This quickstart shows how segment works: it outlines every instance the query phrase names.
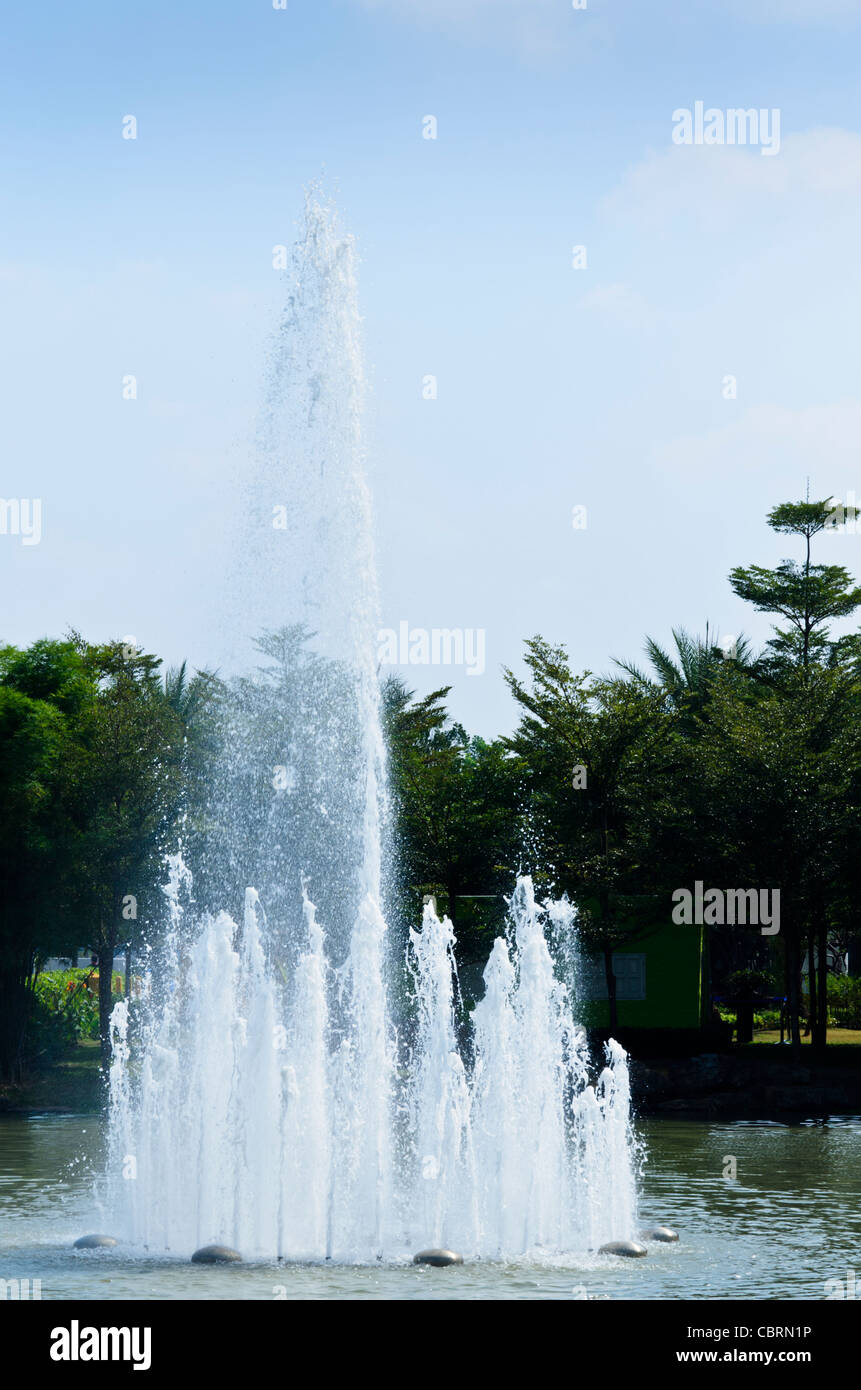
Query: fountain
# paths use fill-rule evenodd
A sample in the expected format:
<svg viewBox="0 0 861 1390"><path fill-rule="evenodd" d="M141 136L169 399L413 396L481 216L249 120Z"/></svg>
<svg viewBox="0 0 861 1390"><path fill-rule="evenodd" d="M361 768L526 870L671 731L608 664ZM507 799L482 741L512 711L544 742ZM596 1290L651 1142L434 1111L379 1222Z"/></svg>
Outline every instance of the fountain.
<svg viewBox="0 0 861 1390"><path fill-rule="evenodd" d="M269 631L262 648L275 666L232 683L222 763L190 870L181 853L169 859L166 890L167 928L155 944L134 1030L125 1001L114 1009L107 1186L113 1228L134 1247L179 1254L225 1245L247 1259L358 1262L405 1259L431 1245L490 1259L558 1257L636 1234L635 1156L625 1053L613 1042L596 1071L576 1016L570 957L576 922L568 903L538 904L529 878L517 880L505 934L495 942L484 974L485 994L463 1027L452 924L428 905L401 961L391 945L382 908L387 817L376 655L378 621L370 504L361 431L363 389L353 248L330 210L312 190L294 263L293 285L273 351L271 386L247 494L249 523L232 620ZM388 1005L395 972L407 972L410 1022L398 1031Z"/></svg>

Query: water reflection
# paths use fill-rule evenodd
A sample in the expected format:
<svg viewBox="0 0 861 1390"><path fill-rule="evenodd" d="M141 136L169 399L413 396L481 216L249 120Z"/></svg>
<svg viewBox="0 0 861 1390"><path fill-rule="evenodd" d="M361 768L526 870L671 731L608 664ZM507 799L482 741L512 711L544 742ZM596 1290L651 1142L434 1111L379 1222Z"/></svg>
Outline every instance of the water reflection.
<svg viewBox="0 0 861 1390"><path fill-rule="evenodd" d="M100 1167L100 1122L95 1117L0 1117L0 1278L42 1278L43 1298L452 1299L553 1299L592 1298L684 1299L825 1297L825 1280L843 1278L858 1262L861 1228L861 1116L838 1116L789 1124L650 1119L639 1126L648 1151L642 1187L643 1223L666 1221L681 1232L679 1245L651 1246L648 1259L626 1262L592 1256L542 1265L481 1263L451 1270L418 1269L409 1265L348 1268L326 1265L267 1264L224 1269L192 1268L182 1260L135 1258L122 1250L72 1252L71 1241L86 1230L100 1229L102 1220L92 1201L92 1173ZM736 1159L736 1179L723 1177L728 1158Z"/></svg>

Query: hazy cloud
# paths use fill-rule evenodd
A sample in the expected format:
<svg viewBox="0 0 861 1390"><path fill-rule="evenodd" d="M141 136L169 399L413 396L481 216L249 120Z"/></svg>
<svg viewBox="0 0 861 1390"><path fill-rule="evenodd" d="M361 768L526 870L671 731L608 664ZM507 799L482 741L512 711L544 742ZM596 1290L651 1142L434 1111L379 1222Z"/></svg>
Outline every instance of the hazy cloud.
<svg viewBox="0 0 861 1390"><path fill-rule="evenodd" d="M574 39L587 38L586 25L595 17L588 11L575 11L569 0L353 0L364 9L392 15L425 28L435 28L453 36L494 45L514 46L527 56L553 52Z"/></svg>
<svg viewBox="0 0 861 1390"><path fill-rule="evenodd" d="M835 24L857 23L861 17L861 0L730 0L729 9L734 18L765 24Z"/></svg>
<svg viewBox="0 0 861 1390"><path fill-rule="evenodd" d="M600 283L586 293L581 302L583 308L606 314L622 322L633 325L640 325L650 320L653 312L644 297L629 285L619 282Z"/></svg>
<svg viewBox="0 0 861 1390"><path fill-rule="evenodd" d="M739 214L773 209L776 200L845 199L855 204L861 189L861 135L841 129L820 129L784 137L779 155L762 159L759 149L724 146L675 146L671 144L671 112L667 112L667 149L651 152L626 172L618 186L605 201L605 210L614 215L634 215L644 222L667 223L684 213L711 222L737 218Z"/></svg>
<svg viewBox="0 0 861 1390"><path fill-rule="evenodd" d="M587 45L599 34L621 36L628 25L640 29L646 6L651 24L666 23L672 26L677 21L679 0L587 0L586 10L575 10L570 0L353 0L361 7L460 37L494 44L514 45L526 53L551 52L567 44ZM861 0L699 0L699 8L737 24L770 25L855 25L861 18Z"/></svg>
<svg viewBox="0 0 861 1390"><path fill-rule="evenodd" d="M836 488L855 487L861 499L861 468L858 463L858 440L861 433L861 403L852 400L797 409L775 404L762 404L751 407L736 421L706 433L679 438L654 448L653 459L658 468L687 480L725 478L729 472L749 475L777 471L796 477L800 496L806 475L810 475L812 496Z"/></svg>

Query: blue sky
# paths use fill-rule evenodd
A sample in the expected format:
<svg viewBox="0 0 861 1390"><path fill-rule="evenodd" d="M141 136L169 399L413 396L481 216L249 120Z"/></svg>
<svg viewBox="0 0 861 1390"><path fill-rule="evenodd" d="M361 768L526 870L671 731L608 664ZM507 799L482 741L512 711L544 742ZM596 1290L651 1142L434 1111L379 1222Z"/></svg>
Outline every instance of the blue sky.
<svg viewBox="0 0 861 1390"><path fill-rule="evenodd" d="M283 291L270 248L293 239L307 182L323 172L361 251L361 302L372 391L368 429L385 625L485 629L487 673L409 668L416 689L451 681L454 713L486 735L511 726L513 715L499 667L518 662L524 638L537 631L568 646L576 667L605 671L614 656L638 657L645 632L666 640L673 625L766 637L768 624L733 598L725 578L734 563L775 562L792 548L764 526L769 506L804 494L861 494L858 351L861 161L860 0L589 1L585 12L558 0L292 0L279 12L267 1L62 5L7 9L1 98L2 497L41 497L45 534L36 547L0 535L1 638L21 643L74 625L93 638L131 634L167 659L218 660L217 565L239 522L234 481L253 432L268 334ZM673 145L672 113L701 99L707 107L780 109L781 150L772 158L751 147ZM861 573L861 535L823 540L821 553ZM124 374L137 375L138 400L121 399ZM138 140L121 139L124 115L137 116ZM572 269L572 246L587 246L587 269ZM438 139L422 139L422 118L437 116ZM438 399L422 399L422 379L437 376ZM573 506L587 506L587 529L572 529ZM724 398L725 376L737 377L737 399Z"/></svg>

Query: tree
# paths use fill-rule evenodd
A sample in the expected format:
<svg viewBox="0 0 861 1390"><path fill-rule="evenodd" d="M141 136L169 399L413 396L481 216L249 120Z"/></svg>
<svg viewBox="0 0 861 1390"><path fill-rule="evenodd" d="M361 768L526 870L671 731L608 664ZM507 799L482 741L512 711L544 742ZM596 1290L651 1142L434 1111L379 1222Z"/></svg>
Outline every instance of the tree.
<svg viewBox="0 0 861 1390"><path fill-rule="evenodd" d="M76 870L74 878L75 906L98 961L100 1028L103 1062L110 1060L109 1024L114 956L118 946L138 934L140 904L160 880L165 853L174 848L176 823L181 804L185 730L181 716L167 698L159 677L160 659L117 642L89 646L76 634L73 638L83 666L97 693L83 709L63 767L62 796Z"/></svg>
<svg viewBox="0 0 861 1390"><path fill-rule="evenodd" d="M73 643L41 640L25 651L8 645L0 650L0 1000L0 1077L8 1081L20 1081L26 1062L26 1033L32 1002L32 990L40 958L66 944L73 934L67 909L72 865L58 791L69 752L71 732L85 707L95 698L95 690Z"/></svg>
<svg viewBox="0 0 861 1390"><path fill-rule="evenodd" d="M532 675L529 688L506 669L506 682L522 710L519 728L506 743L525 763L537 840L542 858L551 866L556 885L579 903L581 939L603 957L612 1030L617 1028L617 992L612 960L614 949L643 935L647 914L654 923L654 901L648 897L664 888L647 847L655 824L672 816L668 793L678 753L674 722L661 690L646 688L640 680L597 680L572 674L564 647L553 647L539 636L527 641L526 663Z"/></svg>
<svg viewBox="0 0 861 1390"><path fill-rule="evenodd" d="M202 747L209 730L209 712L219 683L206 671L189 677L184 665L160 682L158 659L115 642L92 647L74 632L67 641L40 640L24 651L10 646L0 649L0 998L0 1076L20 1080L26 1056L26 1032L38 964L47 954L74 955L82 942L95 949L99 962L100 1033L105 1061L109 1054L108 1025L114 950L138 934L146 901L158 901L164 854L175 847L177 826L190 776L203 777Z"/></svg>
<svg viewBox="0 0 861 1390"><path fill-rule="evenodd" d="M854 682L845 674L814 666L789 673L778 687L761 687L753 699L741 699L729 679L713 693L709 720L698 749L711 825L702 827L705 842L720 834L725 871L737 881L780 890L779 940L783 948L791 1038L796 1049L800 1047L801 969L805 940L809 949L812 1007L816 1011L811 933L815 924L820 968L819 1006L813 1035L817 1046L824 1046L827 1012L823 1003L826 985L827 926L831 902L842 892L848 865L858 854L861 753Z"/></svg>
<svg viewBox="0 0 861 1390"><path fill-rule="evenodd" d="M383 709L397 832L396 845L402 883L429 892L440 886L446 894L448 915L459 927L459 942L463 955L477 954L484 944L467 931L457 903L464 896L501 894L510 887L518 866L522 818L519 809L520 769L502 740L490 742L468 735L461 725L450 722L444 703L449 688L442 688L417 701L400 679L391 676L384 686Z"/></svg>
<svg viewBox="0 0 861 1390"><path fill-rule="evenodd" d="M823 1049L827 1034L828 921L836 895L835 880L817 872L826 858L817 847L823 836L827 845L853 840L854 809L847 822L845 796L852 798L854 731L857 709L858 636L830 640L830 621L850 615L861 603L861 592L843 566L813 564L812 540L832 527L834 514L831 501L808 501L778 505L768 515L769 524L777 533L797 536L805 542L803 562L785 560L774 570L753 566L733 569L729 579L736 593L761 611L773 613L787 622L768 643L768 655L760 664L762 677L770 686L774 697L757 701L747 710L748 719L765 718L770 722L760 735L751 727L735 752L741 762L753 760L774 798L762 830L764 848L779 834L788 853L782 871L782 893L791 910L784 931L792 1046L800 1048L801 970L804 939L807 943L811 1025L814 1044ZM767 758L756 754L778 739L786 741L779 758L805 784L804 801L782 797ZM847 871L831 863L838 881ZM807 836L797 833L800 824L807 824ZM762 791L758 783L750 795Z"/></svg>
<svg viewBox="0 0 861 1390"><path fill-rule="evenodd" d="M301 623L261 634L255 644L263 662L254 672L215 686L215 698L204 719L199 773L191 762L188 817L184 827L184 850L193 876L197 907L228 911L238 921L248 886L258 889L280 956L276 963L290 969L294 945L304 933L301 891L304 882L326 928L327 947L337 962L348 952L365 851L363 832L368 758L355 673L348 665L320 655L311 645L315 634Z"/></svg>
<svg viewBox="0 0 861 1390"><path fill-rule="evenodd" d="M861 604L861 587L853 587L848 571L842 566L812 564L812 539L828 528L834 510L828 501L781 503L768 514L768 523L777 533L798 536L805 541L805 556L801 563L785 559L775 570L754 565L732 569L730 582L735 593L760 611L777 614L788 622L788 628L778 628L768 646L773 655L772 667L780 671L790 664L806 667L814 660L825 661L836 645L829 642L826 625L833 619L848 616Z"/></svg>
<svg viewBox="0 0 861 1390"><path fill-rule="evenodd" d="M645 687L661 690L671 708L681 715L685 729L692 731L705 712L713 684L726 662L732 661L739 669L750 672L753 668L753 658L749 642L743 635L735 639L732 649L725 649L713 640L707 623L704 638L690 634L683 629L674 629L672 634L676 650L674 657L651 638L646 639L645 649L654 672L654 678L647 675L633 663L617 662L618 666L633 679Z"/></svg>

